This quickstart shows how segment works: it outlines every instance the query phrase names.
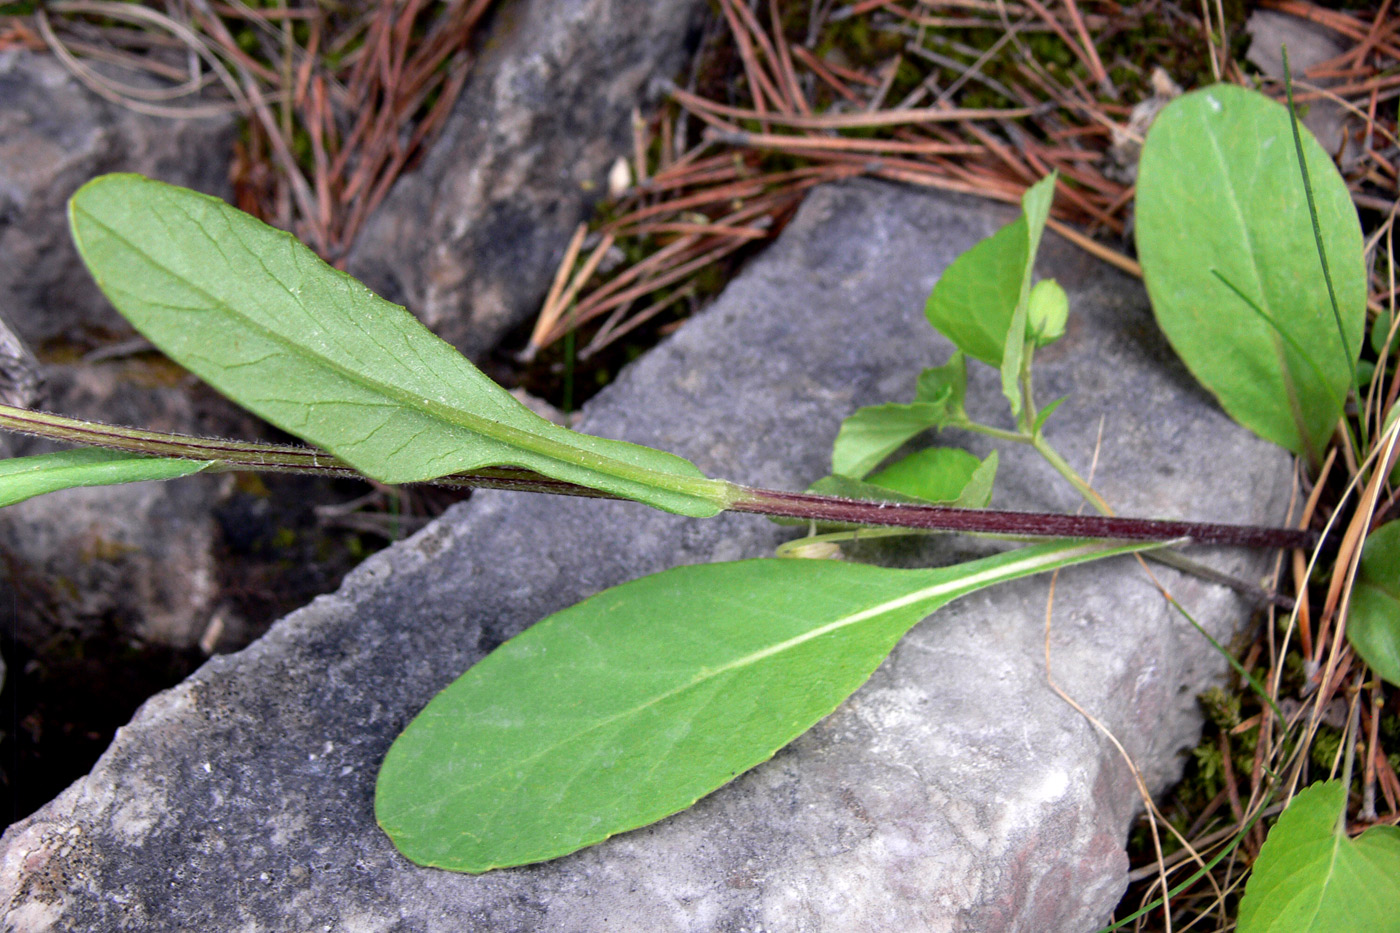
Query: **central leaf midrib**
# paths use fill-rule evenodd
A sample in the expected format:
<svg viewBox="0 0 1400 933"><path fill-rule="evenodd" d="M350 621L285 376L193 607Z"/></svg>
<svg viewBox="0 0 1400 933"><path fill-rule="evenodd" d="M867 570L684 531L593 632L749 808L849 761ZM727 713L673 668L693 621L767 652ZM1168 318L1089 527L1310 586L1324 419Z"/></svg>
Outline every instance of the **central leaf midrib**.
<svg viewBox="0 0 1400 933"><path fill-rule="evenodd" d="M965 588L968 592L1044 565L1061 561L1102 548L1100 544L1081 544L1000 565L970 576L941 581L911 593L841 617L779 643L741 656L717 667L704 669L687 681L631 707L599 720L524 758L513 760L512 768L527 766L586 735L606 727L621 719L629 718L726 673L748 666L822 636L873 617L924 601L933 600L949 592ZM460 787L454 797L459 797L489 783L501 772L495 772L479 781ZM933 611L965 593L956 593L943 603L927 611Z"/></svg>

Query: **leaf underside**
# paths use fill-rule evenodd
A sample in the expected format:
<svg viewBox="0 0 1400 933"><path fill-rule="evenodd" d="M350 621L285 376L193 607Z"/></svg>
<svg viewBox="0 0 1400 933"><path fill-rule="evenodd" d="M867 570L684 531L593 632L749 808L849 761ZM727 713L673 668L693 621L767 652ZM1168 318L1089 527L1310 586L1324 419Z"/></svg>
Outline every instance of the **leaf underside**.
<svg viewBox="0 0 1400 933"><path fill-rule="evenodd" d="M8 506L39 495L74 487L111 485L145 481L173 479L191 475L208 467L210 462L146 457L116 451L93 448L80 448L41 455L0 460L0 507Z"/></svg>
<svg viewBox="0 0 1400 933"><path fill-rule="evenodd" d="M401 307L379 298L351 277L327 265L301 243L217 199L134 175L106 175L84 185L70 201L70 224L79 250L102 290L135 327L171 357L240 404L287 431L335 453L369 476L390 483L419 481L486 466L513 465L685 514L710 516L719 510L710 481L684 459L636 445L576 434L536 416ZM646 479L648 472L676 480L680 489L660 489Z"/></svg>

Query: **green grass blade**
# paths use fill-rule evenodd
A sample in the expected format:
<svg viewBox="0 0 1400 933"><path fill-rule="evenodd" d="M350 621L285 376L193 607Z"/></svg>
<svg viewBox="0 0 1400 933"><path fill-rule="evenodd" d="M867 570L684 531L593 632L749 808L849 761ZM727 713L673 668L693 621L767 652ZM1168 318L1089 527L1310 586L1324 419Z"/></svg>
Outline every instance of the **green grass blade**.
<svg viewBox="0 0 1400 933"><path fill-rule="evenodd" d="M1222 861L1230 856L1246 838L1253 827L1264 815L1264 808L1259 808L1254 814L1238 831L1224 848L1183 881L1168 890L1168 898L1173 898L1186 891L1207 875ZM1158 897L1133 913L1099 930L1095 933L1113 933L1137 921L1164 904L1164 898Z"/></svg>
<svg viewBox="0 0 1400 933"><path fill-rule="evenodd" d="M905 632L927 614L961 596L1006 580L1139 549L1108 542L1069 541L1034 546L949 568L897 570L833 561L770 559L677 568L613 588L548 618L496 650L436 697L396 740L379 772L376 817L402 853L419 864L473 872L552 859L677 812L766 759L829 713L866 680Z"/></svg>
<svg viewBox="0 0 1400 933"><path fill-rule="evenodd" d="M1261 682L1223 645L1206 630L1194 617L1190 612L1173 597L1167 596L1169 602L1209 643L1212 647L1250 687L1259 699L1270 707L1275 717L1281 722L1287 721L1287 717Z"/></svg>
<svg viewBox="0 0 1400 933"><path fill-rule="evenodd" d="M1324 245L1311 178L1304 153L1298 118L1293 96L1293 85L1286 46L1281 49L1288 110L1297 161L1305 193L1313 235L1314 242L1326 285L1330 304L1339 337L1342 343L1345 358L1353 372L1352 385L1356 384L1355 372L1356 356L1350 349L1350 343L1342 320L1331 273L1330 266Z"/></svg>
<svg viewBox="0 0 1400 933"><path fill-rule="evenodd" d="M112 485L136 482L173 479L191 475L209 467L212 462L146 457L117 451L92 448L80 448L41 455L0 460L0 507L11 505L42 494L75 487Z"/></svg>
<svg viewBox="0 0 1400 933"><path fill-rule="evenodd" d="M513 465L687 515L713 515L733 497L730 484L708 479L682 458L636 445L575 434L534 415L402 308L375 296L354 279L325 264L301 243L216 199L134 175L108 175L84 185L70 202L70 223L81 254L103 291L132 324L166 353L231 398L285 430L333 452L369 476L390 483L412 482L489 466Z"/></svg>

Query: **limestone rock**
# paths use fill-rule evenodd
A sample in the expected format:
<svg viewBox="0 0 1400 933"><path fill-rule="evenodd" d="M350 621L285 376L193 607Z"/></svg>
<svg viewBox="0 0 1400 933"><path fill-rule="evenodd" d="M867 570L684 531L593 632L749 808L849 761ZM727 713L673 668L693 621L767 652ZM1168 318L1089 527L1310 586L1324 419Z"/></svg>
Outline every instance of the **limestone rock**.
<svg viewBox="0 0 1400 933"><path fill-rule="evenodd" d="M0 299L18 341L41 351L63 343L65 357L133 332L96 287L72 244L67 222L66 201L81 184L106 171L132 171L217 194L225 194L235 120L231 117L173 120L139 114L95 96L51 56L10 49L0 57L0 225ZM129 635L178 648L192 646L205 624L214 592L214 524L208 513L213 485L205 481L180 489L147 485L101 490L75 490L51 499L33 499L0 514L0 550L6 555L5 589L25 597L7 607L7 630L31 648L41 645L55 626L76 631L100 618L134 619ZM33 370L23 404L95 419L165 430L197 431L195 406L181 388L144 379L130 364L115 362L51 363ZM24 583L46 579L73 588L75 601L55 600L56 614L40 607L45 600ZM18 456L43 451L32 439L11 438L6 448Z"/></svg>
<svg viewBox="0 0 1400 933"><path fill-rule="evenodd" d="M631 152L631 111L656 99L650 86L673 75L685 62L686 46L706 5L702 0L525 0L505 8L441 136L418 170L402 177L359 235L347 268L382 296L407 306L441 336L475 359L484 356L510 329L536 313L574 227L588 216L593 202L604 193L607 171L617 157Z"/></svg>
<svg viewBox="0 0 1400 933"><path fill-rule="evenodd" d="M0 840L0 892L8 929L546 931L1091 931L1104 921L1126 885L1125 837L1139 802L1130 773L1110 744L1047 686L1043 647L1048 581L1036 578L967 597L918 626L852 700L777 756L680 815L554 862L475 877L416 867L398 855L373 822L374 773L391 740L434 694L506 637L601 588L676 564L760 556L793 532L745 515L688 521L625 503L482 494L409 540L371 558L333 595L315 600L240 654L214 658L184 684L150 700L90 774ZM911 394L919 368L944 361L950 349L923 321L922 304L941 268L1011 216L982 202L865 182L816 189L784 234L706 311L629 369L588 407L580 429L666 448L690 457L705 471L755 485L798 489L825 472L838 423L857 406ZM1229 422L1173 358L1151 320L1141 287L1048 236L1039 269L1067 287L1072 309L1067 336L1037 357L1041 397L1071 396L1046 428L1053 444L1086 471L1103 428L1095 483L1124 514L1277 523L1287 502L1288 457ZM1121 559L1060 574L1050 625L1054 680L1121 740L1155 792L1166 788L1199 731L1194 695L1224 673L1225 663L1163 600L1135 562ZM1076 498L1049 468L1021 450L1004 450L996 506L1073 510ZM1249 617L1237 596L1214 585L1159 569L1156 574L1216 637L1228 639ZM1201 558L1247 579L1264 573L1269 555L1221 551ZM1003 409L994 372L978 367L971 392L977 416ZM941 539L933 553L948 561L973 548L961 539Z"/></svg>
<svg viewBox="0 0 1400 933"><path fill-rule="evenodd" d="M0 52L0 184L0 291L10 325L36 349L59 337L88 346L111 334L129 334L131 329L110 306L85 271L69 236L65 202L81 184L105 172L131 171L224 197L228 189L228 166L236 125L233 116L176 121L138 114L100 98L86 89L54 57L15 49Z"/></svg>

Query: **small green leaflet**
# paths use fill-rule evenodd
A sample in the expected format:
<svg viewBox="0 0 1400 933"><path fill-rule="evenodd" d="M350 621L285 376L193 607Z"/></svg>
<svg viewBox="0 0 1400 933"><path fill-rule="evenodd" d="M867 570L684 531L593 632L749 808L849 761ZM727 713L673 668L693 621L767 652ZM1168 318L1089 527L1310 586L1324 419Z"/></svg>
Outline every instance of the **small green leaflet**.
<svg viewBox="0 0 1400 933"><path fill-rule="evenodd" d="M1376 825L1350 840L1340 825L1346 801L1345 789L1339 780L1311 785L1297 795L1271 831L1255 863L1239 908L1238 933L1332 933L1352 930L1370 933L1395 933L1400 927L1400 827Z"/></svg>
<svg viewBox="0 0 1400 933"><path fill-rule="evenodd" d="M0 507L11 505L35 496L73 487L110 485L155 480L167 480L192 475L210 466L211 462L145 457L117 451L93 448L80 448L41 455L0 460Z"/></svg>
<svg viewBox="0 0 1400 933"><path fill-rule="evenodd" d="M909 404L892 403L861 408L843 421L833 448L832 470L835 474L854 479L863 478L904 443L926 430L941 425L945 408L937 403L917 402Z"/></svg>
<svg viewBox="0 0 1400 933"><path fill-rule="evenodd" d="M1260 93L1229 85L1217 85L1185 95L1170 104L1155 120L1142 153L1137 194L1137 242L1148 292L1159 324L1183 362L1235 420L1266 439L1316 462L1341 413L1364 330L1366 281L1359 219L1344 181L1317 141L1303 129L1302 144L1315 195L1321 235L1336 290L1348 359L1321 269L1287 110Z"/></svg>
<svg viewBox="0 0 1400 933"><path fill-rule="evenodd" d="M705 478L693 465L677 456L631 444L573 433L536 416L403 309L376 296L351 277L328 266L291 235L276 230L214 198L133 175L107 175L84 185L70 201L70 224L80 252L104 293L138 330L178 362L245 407L287 431L335 453L371 477L390 483L413 482L486 466L513 465L687 515L712 516L734 498L731 484Z"/></svg>
<svg viewBox="0 0 1400 933"><path fill-rule="evenodd" d="M874 487L895 491L925 502L951 505L964 508L986 508L990 501L994 480L998 465L998 455L994 450L984 462L960 448L932 447L915 452L866 478L865 482Z"/></svg>
<svg viewBox="0 0 1400 933"><path fill-rule="evenodd" d="M1106 542L1064 541L1028 547L944 569L900 570L825 560L761 560L679 567L613 588L547 618L497 649L432 700L391 747L379 774L375 804L377 820L402 853L419 864L472 872L549 860L677 812L763 761L829 713L866 680L907 630L938 607L986 586L1143 547Z"/></svg>
<svg viewBox="0 0 1400 933"><path fill-rule="evenodd" d="M843 421L833 448L832 468L833 474L861 480L902 445L925 430L963 423L967 417L964 408L967 377L965 356L957 350L945 366L926 368L918 378L914 403L908 404L891 403L861 408Z"/></svg>
<svg viewBox="0 0 1400 933"><path fill-rule="evenodd" d="M1400 686L1400 522L1390 522L1369 535L1364 546L1355 588L1352 593L1346 631L1348 641L1366 664L1382 678L1393 685Z"/></svg>

